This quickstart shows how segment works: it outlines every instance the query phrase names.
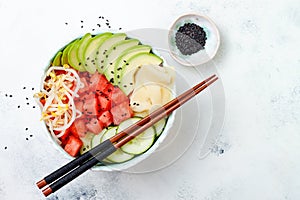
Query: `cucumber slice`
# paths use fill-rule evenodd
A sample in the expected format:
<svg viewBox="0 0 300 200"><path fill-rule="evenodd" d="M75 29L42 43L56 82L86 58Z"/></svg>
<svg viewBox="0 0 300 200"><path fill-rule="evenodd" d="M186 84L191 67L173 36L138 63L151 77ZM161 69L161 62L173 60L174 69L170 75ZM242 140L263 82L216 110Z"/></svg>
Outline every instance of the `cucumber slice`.
<svg viewBox="0 0 300 200"><path fill-rule="evenodd" d="M124 152L120 149L118 149L118 150L106 158L106 160L110 161L114 163L121 163L129 160L133 158L134 156L135 155L128 154ZM108 139L115 135L117 132L118 127L113 127L109 129L102 135L101 142L103 142Z"/></svg>
<svg viewBox="0 0 300 200"><path fill-rule="evenodd" d="M92 139L91 143L92 147L93 148L101 143L101 139L104 134L107 130L108 129L103 129L99 134L94 136Z"/></svg>
<svg viewBox="0 0 300 200"><path fill-rule="evenodd" d="M96 135L90 132L87 132L87 133L84 138L80 138L83 143L83 144L80 150L80 154L83 154L88 151L92 148L92 143L91 145L92 138Z"/></svg>
<svg viewBox="0 0 300 200"><path fill-rule="evenodd" d="M156 137L160 136L162 132L163 132L166 125L167 120L168 119L164 118L162 119L155 124L154 125L155 131L156 133Z"/></svg>
<svg viewBox="0 0 300 200"><path fill-rule="evenodd" d="M154 143L155 137L155 130L152 126L132 140L128 142L128 143L121 147L121 150L129 154L138 155L143 153L149 149L152 145ZM119 126L118 132L122 131L123 130L140 120L142 119L137 117L136 117L123 121Z"/></svg>

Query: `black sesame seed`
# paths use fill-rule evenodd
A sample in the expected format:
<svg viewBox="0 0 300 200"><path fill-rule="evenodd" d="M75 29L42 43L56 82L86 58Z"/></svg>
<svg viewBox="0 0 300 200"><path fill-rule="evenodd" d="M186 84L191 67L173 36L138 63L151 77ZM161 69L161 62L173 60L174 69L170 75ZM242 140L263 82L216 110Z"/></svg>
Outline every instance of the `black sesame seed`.
<svg viewBox="0 0 300 200"><path fill-rule="evenodd" d="M83 28L83 26L80 27Z"/></svg>
<svg viewBox="0 0 300 200"><path fill-rule="evenodd" d="M133 83L130 83L130 85L133 85Z"/></svg>
<svg viewBox="0 0 300 200"><path fill-rule="evenodd" d="M122 86L126 88L127 86L128 85L124 85Z"/></svg>
<svg viewBox="0 0 300 200"><path fill-rule="evenodd" d="M119 28L120 31L122 28Z"/></svg>
<svg viewBox="0 0 300 200"><path fill-rule="evenodd" d="M80 67L81 63L81 62L79 62L78 64Z"/></svg>
<svg viewBox="0 0 300 200"><path fill-rule="evenodd" d="M23 89L26 89L26 87L23 87Z"/></svg>
<svg viewBox="0 0 300 200"><path fill-rule="evenodd" d="M97 51L96 53L98 56L99 52L99 51Z"/></svg>
<svg viewBox="0 0 300 200"><path fill-rule="evenodd" d="M8 94L5 94L6 97L8 97Z"/></svg>
<svg viewBox="0 0 300 200"><path fill-rule="evenodd" d="M111 66L113 63L110 63Z"/></svg>
<svg viewBox="0 0 300 200"><path fill-rule="evenodd" d="M87 57L87 61L88 60L91 58Z"/></svg>
<svg viewBox="0 0 300 200"><path fill-rule="evenodd" d="M136 105L135 101L133 104L134 105Z"/></svg>
<svg viewBox="0 0 300 200"><path fill-rule="evenodd" d="M83 20L81 20L81 23L83 23Z"/></svg>
<svg viewBox="0 0 300 200"><path fill-rule="evenodd" d="M129 65L129 63L126 63L126 65Z"/></svg>
<svg viewBox="0 0 300 200"><path fill-rule="evenodd" d="M29 105L29 103L26 104Z"/></svg>
<svg viewBox="0 0 300 200"><path fill-rule="evenodd" d="M9 97L12 97L12 95L9 95Z"/></svg>
<svg viewBox="0 0 300 200"><path fill-rule="evenodd" d="M95 31L95 29L92 29L92 31Z"/></svg>
<svg viewBox="0 0 300 200"><path fill-rule="evenodd" d="M99 24L96 25L99 27L101 27L101 25Z"/></svg>
<svg viewBox="0 0 300 200"><path fill-rule="evenodd" d="M35 108L35 106L32 107Z"/></svg>
<svg viewBox="0 0 300 200"><path fill-rule="evenodd" d="M33 137L32 133L30 136L31 137Z"/></svg>
<svg viewBox="0 0 300 200"><path fill-rule="evenodd" d="M116 70L118 71L122 70L122 67L120 67Z"/></svg>
<svg viewBox="0 0 300 200"><path fill-rule="evenodd" d="M108 55L106 55L106 58L108 58Z"/></svg>
<svg viewBox="0 0 300 200"><path fill-rule="evenodd" d="M20 108L20 105L18 105L18 108Z"/></svg>
<svg viewBox="0 0 300 200"><path fill-rule="evenodd" d="M29 128L25 128L26 132L28 129Z"/></svg>
<svg viewBox="0 0 300 200"><path fill-rule="evenodd" d="M7 147L7 146L5 146L4 148L6 151Z"/></svg>
<svg viewBox="0 0 300 200"><path fill-rule="evenodd" d="M111 74L114 74L114 71L111 71Z"/></svg>
<svg viewBox="0 0 300 200"><path fill-rule="evenodd" d="M113 50L116 50L116 47L113 47Z"/></svg>
<svg viewBox="0 0 300 200"><path fill-rule="evenodd" d="M29 140L27 137L26 140Z"/></svg>
<svg viewBox="0 0 300 200"><path fill-rule="evenodd" d="M66 23L65 21L65 25L68 25L67 21Z"/></svg>
<svg viewBox="0 0 300 200"><path fill-rule="evenodd" d="M120 78L120 75L117 75L117 78Z"/></svg>
<svg viewBox="0 0 300 200"><path fill-rule="evenodd" d="M125 63L128 61L124 60L122 61Z"/></svg>
<svg viewBox="0 0 300 200"><path fill-rule="evenodd" d="M29 100L27 96L26 99L27 100Z"/></svg>

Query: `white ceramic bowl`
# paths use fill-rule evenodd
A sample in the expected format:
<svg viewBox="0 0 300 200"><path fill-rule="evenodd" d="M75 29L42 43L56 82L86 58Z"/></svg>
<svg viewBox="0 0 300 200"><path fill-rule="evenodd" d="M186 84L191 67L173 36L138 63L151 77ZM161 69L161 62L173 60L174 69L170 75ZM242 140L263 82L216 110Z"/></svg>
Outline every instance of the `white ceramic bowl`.
<svg viewBox="0 0 300 200"><path fill-rule="evenodd" d="M207 62L213 58L216 54L220 44L220 37L219 32L216 26L213 21L206 16L202 15L194 14L187 14L180 17L174 22L169 31L168 40L169 47L172 57L178 62L183 65L188 66L197 66ZM198 51L198 52L191 55L183 55L179 50L176 45L176 41L175 36L178 29L186 23L193 23L203 28L206 34L207 39L203 50Z"/></svg>
<svg viewBox="0 0 300 200"><path fill-rule="evenodd" d="M139 163L145 159L153 153L159 146L163 141L164 140L173 124L175 117L174 118L176 111L173 111L173 112L169 117L166 125L163 132L151 147L144 153L135 157L132 159L123 163L110 164L104 165L97 165L92 168L92 170L99 171L120 171L125 170ZM71 160L75 158L71 156L55 141L55 140L51 135L45 123L44 124L45 132L46 132L54 146L57 149L66 157ZM159 54L155 49L151 49L154 53L162 58L164 62L163 62L165 66L168 66L165 59L161 56ZM177 96L176 95L176 88L174 84L174 88L171 88L172 90L173 97Z"/></svg>

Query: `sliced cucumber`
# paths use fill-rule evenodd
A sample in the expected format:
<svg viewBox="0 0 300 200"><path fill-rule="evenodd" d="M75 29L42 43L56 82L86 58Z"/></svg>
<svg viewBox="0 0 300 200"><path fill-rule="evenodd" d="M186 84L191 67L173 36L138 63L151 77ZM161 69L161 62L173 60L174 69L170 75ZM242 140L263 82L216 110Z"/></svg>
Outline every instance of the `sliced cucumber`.
<svg viewBox="0 0 300 200"><path fill-rule="evenodd" d="M80 138L83 143L83 144L80 150L80 154L83 154L91 149L92 147L92 146L91 142L92 138L96 135L90 132L87 132L87 133L84 138Z"/></svg>
<svg viewBox="0 0 300 200"><path fill-rule="evenodd" d="M123 151L130 154L138 155L143 153L149 149L152 145L154 143L155 137L155 131L153 127L150 127L145 131L123 146L121 147L122 151Z"/></svg>
<svg viewBox="0 0 300 200"><path fill-rule="evenodd" d="M108 160L115 163L121 163L129 160L133 158L134 156L134 155L126 153L120 149L119 149L114 152L114 153L107 157L107 161Z"/></svg>
<svg viewBox="0 0 300 200"><path fill-rule="evenodd" d="M104 134L107 130L108 129L104 129L97 135L96 135L93 137L91 142L92 148L100 144L101 143L101 139Z"/></svg>
<svg viewBox="0 0 300 200"><path fill-rule="evenodd" d="M124 152L120 149L118 149L118 150L106 158L107 160L115 163L119 163L127 161L133 158L134 156L135 155L128 154ZM103 142L108 139L115 135L117 132L118 127L113 127L109 129L102 135L101 142Z"/></svg>
<svg viewBox="0 0 300 200"><path fill-rule="evenodd" d="M160 136L162 132L163 132L166 125L167 120L168 119L164 118L162 119L155 124L154 125L155 131L156 133L156 137Z"/></svg>
<svg viewBox="0 0 300 200"><path fill-rule="evenodd" d="M152 145L155 139L155 131L153 127L150 127L145 131L132 140L128 142L128 143L121 147L121 150L125 152L126 153L136 155L141 154L148 150ZM135 117L124 121L119 125L118 132L120 132L127 128L138 121L142 119L141 118Z"/></svg>

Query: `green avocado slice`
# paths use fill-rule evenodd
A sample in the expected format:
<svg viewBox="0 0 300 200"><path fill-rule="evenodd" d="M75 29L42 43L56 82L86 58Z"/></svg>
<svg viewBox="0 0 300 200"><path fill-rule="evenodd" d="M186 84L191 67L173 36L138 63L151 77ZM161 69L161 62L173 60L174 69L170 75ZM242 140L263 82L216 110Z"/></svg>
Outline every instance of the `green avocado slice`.
<svg viewBox="0 0 300 200"><path fill-rule="evenodd" d="M128 49L118 56L118 57L115 62L114 67L114 79L110 81L114 83L114 85L118 85L120 82L121 74L123 67L123 66L128 59L137 54L142 53L147 53L151 51L151 46L147 45L137 45Z"/></svg>
<svg viewBox="0 0 300 200"><path fill-rule="evenodd" d="M77 53L79 45L80 39L77 39L70 48L68 52L68 59L69 63L71 66L72 67L76 70L81 71L85 71L85 69L80 61L78 60Z"/></svg>
<svg viewBox="0 0 300 200"><path fill-rule="evenodd" d="M114 34L102 43L102 44L99 48L96 53L97 62L96 63L97 68L99 73L103 73L105 71L104 64L105 58L107 58L108 57L107 52L110 48L111 47L116 43L120 41L125 40L126 36L126 34L122 33L117 33L115 34Z"/></svg>
<svg viewBox="0 0 300 200"><path fill-rule="evenodd" d="M104 68L106 69L104 73L107 79L109 80L112 78L114 78L114 68L115 62L119 55L123 52L130 48L139 44L139 41L135 39L131 39L127 40L123 40L117 43L110 48L107 52L108 57L106 58L105 59L104 64Z"/></svg>
<svg viewBox="0 0 300 200"><path fill-rule="evenodd" d="M63 53L60 51L59 51L54 58L52 64L54 66L61 66L61 61L60 63L61 59Z"/></svg>
<svg viewBox="0 0 300 200"><path fill-rule="evenodd" d="M84 58L83 62L86 70L90 73L95 73L96 69L96 60L97 60L96 56L96 52L105 40L109 38L113 34L106 32L108 33L103 33L91 38L90 39L87 44L84 50Z"/></svg>

